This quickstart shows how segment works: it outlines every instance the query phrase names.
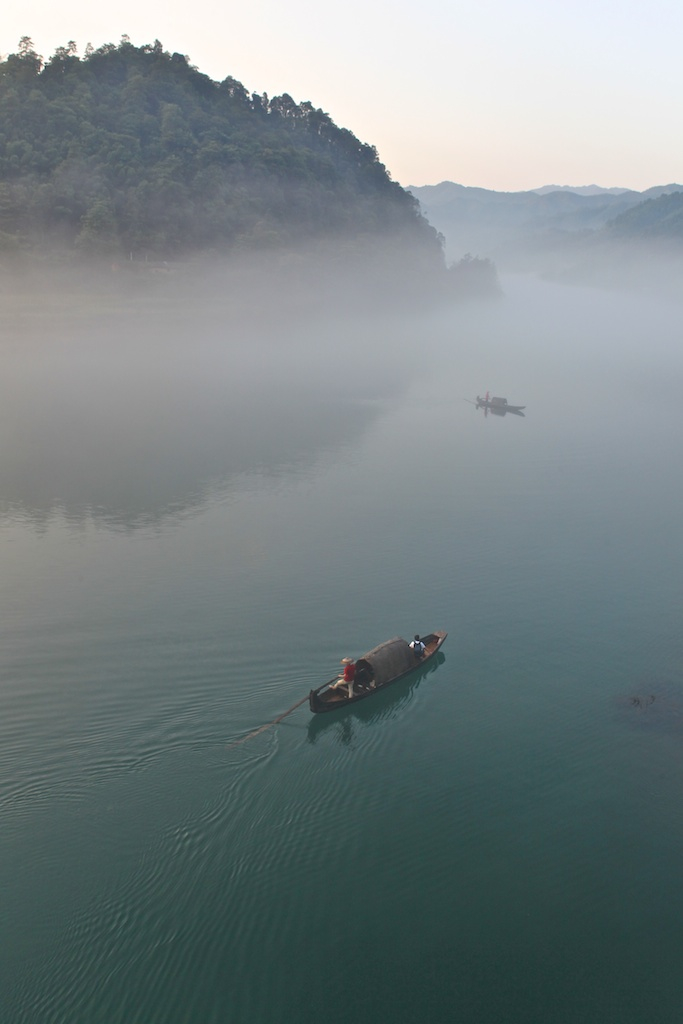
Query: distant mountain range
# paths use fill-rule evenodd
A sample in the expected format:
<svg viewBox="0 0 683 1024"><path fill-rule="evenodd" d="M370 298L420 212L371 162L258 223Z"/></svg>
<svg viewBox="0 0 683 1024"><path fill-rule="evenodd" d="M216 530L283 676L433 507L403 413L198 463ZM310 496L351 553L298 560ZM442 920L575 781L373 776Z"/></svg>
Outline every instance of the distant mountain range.
<svg viewBox="0 0 683 1024"><path fill-rule="evenodd" d="M500 269L546 269L578 261L585 252L606 244L646 241L651 244L657 237L683 244L683 185L673 183L654 187L642 192L591 185L576 188L550 185L524 192L503 192L463 186L452 182L443 182L435 186L409 187L409 191L419 200L425 217L444 236L447 259L457 259L467 253L492 259Z"/></svg>
<svg viewBox="0 0 683 1024"><path fill-rule="evenodd" d="M616 187L607 188L593 184L585 186L553 185L544 186L531 190L539 194L544 194L557 191L568 191L583 195L610 194L617 195L632 191L628 188Z"/></svg>

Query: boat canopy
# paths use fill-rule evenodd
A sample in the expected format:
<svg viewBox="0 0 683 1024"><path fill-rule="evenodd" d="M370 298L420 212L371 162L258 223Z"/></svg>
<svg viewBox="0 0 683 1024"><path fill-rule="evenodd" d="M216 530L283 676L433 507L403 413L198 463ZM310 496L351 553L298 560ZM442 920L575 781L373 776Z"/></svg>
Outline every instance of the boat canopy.
<svg viewBox="0 0 683 1024"><path fill-rule="evenodd" d="M356 678L374 682L379 686L396 677L407 672L416 667L417 661L414 651L402 637L396 637L377 646L356 661Z"/></svg>

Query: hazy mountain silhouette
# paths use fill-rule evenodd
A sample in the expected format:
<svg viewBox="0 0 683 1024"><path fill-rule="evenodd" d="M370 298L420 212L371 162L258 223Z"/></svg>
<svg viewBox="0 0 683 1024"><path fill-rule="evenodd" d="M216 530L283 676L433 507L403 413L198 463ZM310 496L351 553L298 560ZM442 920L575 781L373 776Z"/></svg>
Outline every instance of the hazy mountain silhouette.
<svg viewBox="0 0 683 1024"><path fill-rule="evenodd" d="M617 195L632 191L626 188L614 187L607 188L593 184L586 186L580 186L558 185L553 184L543 186L539 188L531 190L539 194L545 194L558 191L567 191L583 195L589 195L608 194Z"/></svg>
<svg viewBox="0 0 683 1024"><path fill-rule="evenodd" d="M450 181L433 186L410 187L431 224L444 236L447 257L453 259L465 253L492 258L500 269L531 269L550 273L563 270L620 238L633 244L658 237L683 240L675 227L679 198L683 199L683 185L675 184L656 186L643 192L587 186L577 189L549 186L522 192L502 192L463 186Z"/></svg>

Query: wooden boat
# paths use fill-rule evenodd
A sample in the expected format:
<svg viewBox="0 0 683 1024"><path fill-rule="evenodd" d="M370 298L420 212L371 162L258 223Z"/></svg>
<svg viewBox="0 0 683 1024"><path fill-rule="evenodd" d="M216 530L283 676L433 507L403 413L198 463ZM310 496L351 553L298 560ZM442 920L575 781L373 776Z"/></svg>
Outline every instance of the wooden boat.
<svg viewBox="0 0 683 1024"><path fill-rule="evenodd" d="M506 398L499 397L483 398L477 396L475 405L479 408L484 408L500 414L505 412L520 413L527 407L524 406L510 405Z"/></svg>
<svg viewBox="0 0 683 1024"><path fill-rule="evenodd" d="M331 681L309 692L309 709L314 713L329 712L363 700L429 662L440 649L447 636L446 632L438 630L420 638L425 646L424 654L418 657L408 642L400 637L396 637L379 645L356 660L356 668L352 696L349 695L347 683Z"/></svg>

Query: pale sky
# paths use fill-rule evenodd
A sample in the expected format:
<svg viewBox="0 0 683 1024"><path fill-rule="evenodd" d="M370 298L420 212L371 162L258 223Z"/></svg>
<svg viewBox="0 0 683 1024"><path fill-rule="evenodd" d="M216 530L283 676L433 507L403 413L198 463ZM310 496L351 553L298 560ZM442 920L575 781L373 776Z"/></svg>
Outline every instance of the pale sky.
<svg viewBox="0 0 683 1024"><path fill-rule="evenodd" d="M136 46L159 39L166 50L184 52L201 71L219 81L231 75L251 91L289 94L298 102L309 100L365 142L374 144L393 178L405 186L431 184L445 180L502 191L529 189L548 184L620 186L638 190L683 180L683 62L679 53L683 36L683 7L678 0L653 0L648 4L602 0L574 0L573 4L534 0L428 0L410 4L403 0L329 0L255 0L239 3L169 0L163 5L145 0L120 0L112 9L84 0L26 0L3 13L0 41L1 56L17 50L20 36L30 36L38 53L46 57L73 38L81 56L88 41L96 47L128 35Z"/></svg>

